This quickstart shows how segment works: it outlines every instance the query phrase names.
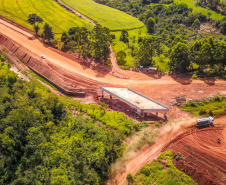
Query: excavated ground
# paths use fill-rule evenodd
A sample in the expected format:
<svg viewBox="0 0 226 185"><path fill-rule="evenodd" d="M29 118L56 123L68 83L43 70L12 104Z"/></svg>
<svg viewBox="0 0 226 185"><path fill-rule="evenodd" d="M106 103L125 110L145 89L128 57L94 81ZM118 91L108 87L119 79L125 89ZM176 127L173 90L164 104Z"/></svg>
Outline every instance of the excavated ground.
<svg viewBox="0 0 226 185"><path fill-rule="evenodd" d="M215 127L204 128L202 129L192 128L180 135L170 142L168 146L162 150L168 149L172 149L175 154L180 153L186 159L182 160L174 160L175 166L180 170L184 172L191 177L200 185L211 185L215 184L224 185L226 184L226 118L220 118L215 121Z"/></svg>

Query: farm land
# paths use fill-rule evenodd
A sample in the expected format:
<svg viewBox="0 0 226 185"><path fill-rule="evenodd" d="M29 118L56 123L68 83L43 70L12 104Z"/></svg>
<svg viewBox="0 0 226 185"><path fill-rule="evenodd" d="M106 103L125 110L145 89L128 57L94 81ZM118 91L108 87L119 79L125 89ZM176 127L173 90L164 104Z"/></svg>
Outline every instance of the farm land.
<svg viewBox="0 0 226 185"><path fill-rule="evenodd" d="M53 29L54 33L58 33L60 34L65 31L68 31L69 28L78 26L81 27L85 27L88 29L92 29L93 25L87 21L66 10L62 7L52 0L9 0L11 1L5 0L0 0L0 16L4 17L32 31L33 31L32 27L27 21L29 14L36 14L42 18L44 22L44 23L48 23ZM42 28L44 24L40 24L41 30L42 32Z"/></svg>

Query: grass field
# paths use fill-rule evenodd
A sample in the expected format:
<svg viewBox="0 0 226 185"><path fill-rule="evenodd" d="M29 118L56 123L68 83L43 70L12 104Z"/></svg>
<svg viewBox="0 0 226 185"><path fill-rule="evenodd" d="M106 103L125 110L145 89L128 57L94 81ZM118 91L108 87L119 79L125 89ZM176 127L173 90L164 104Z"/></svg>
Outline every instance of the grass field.
<svg viewBox="0 0 226 185"><path fill-rule="evenodd" d="M132 29L145 26L144 25L144 24L136 18L129 15L123 12L97 3L92 0L63 0L64 3L78 11L84 15L90 18L103 26L105 26L112 30Z"/></svg>
<svg viewBox="0 0 226 185"><path fill-rule="evenodd" d="M86 27L90 29L94 26L87 21L71 13L63 8L55 2L52 0L0 0L0 15L16 23L33 31L32 26L25 21L28 19L29 14L35 13L43 19L45 23L48 23L53 29L54 33L61 33L64 31L68 31L69 28L76 26L82 26ZM42 24L41 26L42 28L44 24Z"/></svg>
<svg viewBox="0 0 226 185"><path fill-rule="evenodd" d="M225 16L222 16L222 15L211 10L208 10L202 7L198 6L196 6L196 0L174 0L175 3L185 3L189 6L188 7L193 9L193 12L201 12L206 15L207 15L208 12L212 13L211 14L211 16L210 17L214 19L221 19Z"/></svg>

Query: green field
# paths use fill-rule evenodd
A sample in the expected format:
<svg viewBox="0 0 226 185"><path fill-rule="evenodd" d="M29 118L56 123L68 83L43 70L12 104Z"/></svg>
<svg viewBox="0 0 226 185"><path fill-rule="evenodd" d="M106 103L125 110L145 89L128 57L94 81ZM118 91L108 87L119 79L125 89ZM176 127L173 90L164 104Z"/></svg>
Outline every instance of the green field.
<svg viewBox="0 0 226 185"><path fill-rule="evenodd" d="M31 30L32 30L32 26L25 21L28 19L29 14L33 14L34 13L41 17L45 23L48 23L53 29L54 33L61 33L64 31L68 31L69 28L77 26L81 27L82 26L86 27L90 30L93 26L89 22L71 13L63 8L55 2L52 0L0 0L0 15L14 22ZM41 25L42 28L44 24Z"/></svg>
<svg viewBox="0 0 226 185"><path fill-rule="evenodd" d="M211 16L210 17L214 19L221 19L225 16L222 16L222 15L211 10L206 10L208 9L198 6L196 6L196 0L174 0L175 3L185 3L189 6L188 7L193 9L193 12L201 12L206 15L207 15L209 11L211 14Z"/></svg>
<svg viewBox="0 0 226 185"><path fill-rule="evenodd" d="M136 18L129 15L123 12L97 3L92 0L63 0L63 2L81 13L95 21L103 26L107 27L111 30L133 29L136 28L145 26L144 25L144 24Z"/></svg>

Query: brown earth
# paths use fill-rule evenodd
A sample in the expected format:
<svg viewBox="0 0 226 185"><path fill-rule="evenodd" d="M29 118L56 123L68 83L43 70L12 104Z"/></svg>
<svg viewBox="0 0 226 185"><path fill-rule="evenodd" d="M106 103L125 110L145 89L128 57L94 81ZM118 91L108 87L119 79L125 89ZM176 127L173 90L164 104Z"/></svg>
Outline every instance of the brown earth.
<svg viewBox="0 0 226 185"><path fill-rule="evenodd" d="M184 172L195 180L198 184L203 185L211 185L215 184L224 185L226 184L226 117L218 119L214 122L215 127L205 128L202 129L192 128L177 137L168 144L163 150L168 149L172 149L174 153L181 153L185 160L174 160L175 166L180 170Z"/></svg>
<svg viewBox="0 0 226 185"><path fill-rule="evenodd" d="M117 67L117 65L113 64L112 71L103 73L103 70L94 70L90 67L84 67L79 59L68 57L68 55L47 46L40 42L37 38L33 37L30 40L31 35L24 30L23 30L2 20L0 22L0 32L10 38L13 42L29 51L29 56L40 59L40 55L45 55L47 59L46 61L42 61L46 66L54 70L54 74L48 74L60 76L63 81L75 86L80 86L86 88L87 92L91 89L93 93L97 94L98 85L122 87L129 87L168 106L170 105L171 98L183 95L187 98L194 99L204 98L217 92L226 93L226 82L222 80L209 79L197 80L192 80L184 76L155 76L147 75L141 72L125 71ZM194 128L180 128L177 130L168 130L159 138L153 146L147 146L140 151L124 163L124 168L120 171L116 172L112 178L106 183L111 184L126 184L126 177L128 173L136 173L142 166L158 156L167 143L171 140L178 134L183 132L187 133L191 132L189 136L186 136L180 139L177 143L181 140L181 144L179 149L173 142L168 148L172 147L176 152L179 151L186 157L186 165L190 164L192 169L195 165L191 160L198 164L195 168L199 169L200 173L203 174L201 167L210 170L214 177L212 177L207 171L203 182L208 182L212 179L216 181L222 179L221 181L225 182L222 177L225 173L225 148L223 136L221 138L219 133L221 129L216 126L216 128L206 129L202 132ZM181 118L185 117L187 114L176 107L170 107L170 110L169 115L170 119ZM213 142L220 138L220 146ZM187 157L189 154L188 150L193 151L191 158ZM216 170L211 170L209 166L213 166ZM23 53L18 51L18 56L23 55ZM123 74L117 77L114 73ZM9 48L12 43L6 43ZM222 130L222 135L224 132L224 139L225 137L225 130ZM203 156L209 161L204 161ZM15 51L16 48L10 48ZM206 162L206 166L202 163Z"/></svg>

